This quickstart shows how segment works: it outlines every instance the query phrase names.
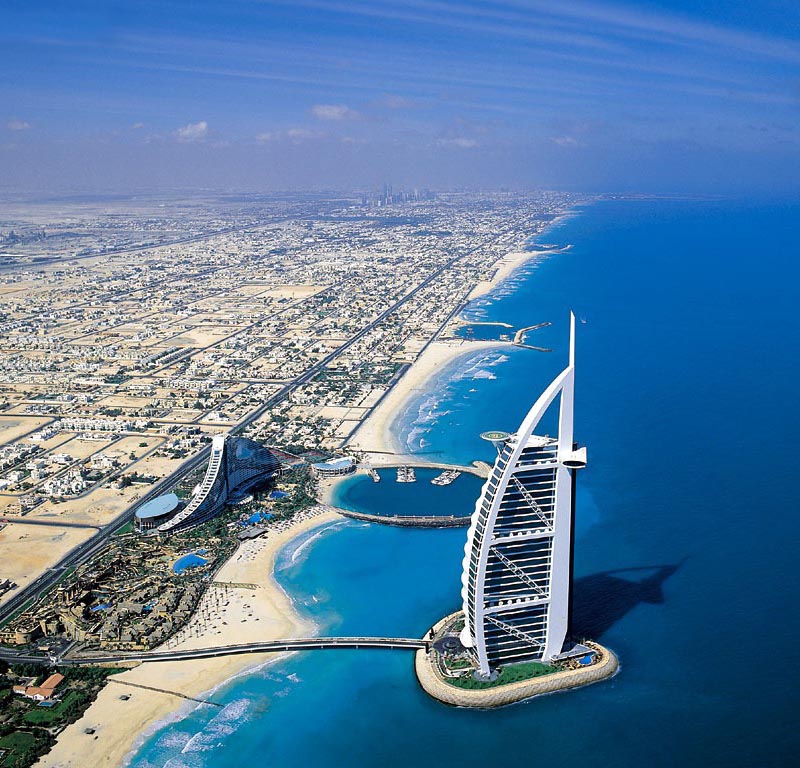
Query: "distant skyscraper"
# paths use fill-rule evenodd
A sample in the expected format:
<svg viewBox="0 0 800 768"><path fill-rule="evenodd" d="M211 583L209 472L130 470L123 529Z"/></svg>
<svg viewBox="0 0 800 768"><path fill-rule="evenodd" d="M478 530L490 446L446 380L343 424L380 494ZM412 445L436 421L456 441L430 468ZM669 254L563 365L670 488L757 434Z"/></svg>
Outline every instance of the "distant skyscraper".
<svg viewBox="0 0 800 768"><path fill-rule="evenodd" d="M209 461L205 475L198 489L186 507L168 521L158 526L159 532L168 533L198 525L217 515L229 500L243 494L248 488L280 472L280 462L269 449L249 439L227 435L216 435L213 439Z"/></svg>
<svg viewBox="0 0 800 768"><path fill-rule="evenodd" d="M463 561L462 590L465 624L460 641L469 649L480 674L487 675L499 665L533 660L548 661L561 654L569 628L572 579L572 544L574 509L574 470L586 466L586 448L576 450L573 440L575 349L575 318L571 314L569 363L533 405L515 434L487 433L486 437L494 442L499 453L472 517ZM556 438L534 435L534 429L560 394L558 433Z"/></svg>

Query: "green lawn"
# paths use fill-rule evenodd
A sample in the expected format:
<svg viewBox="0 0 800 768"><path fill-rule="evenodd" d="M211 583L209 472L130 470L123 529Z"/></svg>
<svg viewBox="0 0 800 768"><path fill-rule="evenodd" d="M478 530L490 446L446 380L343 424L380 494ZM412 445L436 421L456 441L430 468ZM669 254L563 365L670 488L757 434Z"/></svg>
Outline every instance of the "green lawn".
<svg viewBox="0 0 800 768"><path fill-rule="evenodd" d="M53 740L47 732L32 733L16 731L0 737L0 751L7 750L0 760L1 768L19 768L32 765L38 756L44 753L50 746Z"/></svg>
<svg viewBox="0 0 800 768"><path fill-rule="evenodd" d="M476 680L470 675L458 678L446 678L448 683L457 687L469 690L482 690L505 685L546 675L559 671L556 667L536 662L525 662L520 664L509 665L502 668L496 680L492 681L482 681Z"/></svg>
<svg viewBox="0 0 800 768"><path fill-rule="evenodd" d="M24 722L28 724L47 728L65 721L70 714L78 711L89 698L86 692L78 690L71 690L64 695L63 699L50 708L36 706L24 715Z"/></svg>

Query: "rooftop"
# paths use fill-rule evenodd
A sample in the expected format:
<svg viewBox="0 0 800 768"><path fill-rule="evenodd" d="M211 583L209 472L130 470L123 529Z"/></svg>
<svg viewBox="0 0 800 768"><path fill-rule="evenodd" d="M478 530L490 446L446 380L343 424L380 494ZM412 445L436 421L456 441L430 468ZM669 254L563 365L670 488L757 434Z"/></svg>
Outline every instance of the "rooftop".
<svg viewBox="0 0 800 768"><path fill-rule="evenodd" d="M181 501L175 493L168 493L160 496L148 502L138 509L135 514L138 519L147 519L161 516L173 511Z"/></svg>

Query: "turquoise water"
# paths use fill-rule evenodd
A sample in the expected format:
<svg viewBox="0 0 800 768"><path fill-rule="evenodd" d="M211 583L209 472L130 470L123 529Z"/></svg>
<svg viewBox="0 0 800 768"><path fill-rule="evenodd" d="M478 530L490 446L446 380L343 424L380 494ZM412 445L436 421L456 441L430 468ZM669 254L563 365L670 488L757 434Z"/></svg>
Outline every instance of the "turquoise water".
<svg viewBox="0 0 800 768"><path fill-rule="evenodd" d="M272 514L260 511L253 514L248 518L247 522L254 525L272 518Z"/></svg>
<svg viewBox="0 0 800 768"><path fill-rule="evenodd" d="M394 469L377 471L382 480L376 484L369 476L361 475L351 476L336 486L332 500L335 505L358 512L390 516L446 516L469 517L474 510L476 499L480 493L483 480L475 475L464 473L448 486L434 486L430 481L442 472L438 469L416 468L417 483L397 483L395 479L396 473Z"/></svg>
<svg viewBox="0 0 800 768"><path fill-rule="evenodd" d="M617 201L592 205L545 235L548 242L573 243L575 248L520 273L470 313L520 326L551 320L554 326L532 333L530 343L553 348L552 354L521 350L481 351L440 373L431 392L410 404L394 430L412 449L462 462L492 455L477 435L488 428L512 429L552 375L564 365L568 308L585 321L578 326L577 437L589 447L590 466L580 475L576 551L576 617L580 628L617 650L622 660L622 672L608 683L491 712L458 710L439 705L422 694L413 679L411 655L397 651L328 651L300 654L230 683L214 694L224 710L197 709L151 735L132 761L134 766L237 766L247 761L278 766L482 766L503 764L560 766L782 766L791 764L800 746L793 709L799 678L792 644L799 627L794 440L800 428L795 396L800 318L797 302L796 228L800 207L743 205L729 202ZM409 530L348 522L317 532L282 554L278 579L325 632L419 635L442 614L457 607L464 530ZM417 483L426 497L432 486Z"/></svg>
<svg viewBox="0 0 800 768"><path fill-rule="evenodd" d="M179 575L183 574L186 570L208 564L208 560L200 556L200 554L204 554L206 550L201 550L196 553L189 553L180 557L173 565L172 569L175 574Z"/></svg>

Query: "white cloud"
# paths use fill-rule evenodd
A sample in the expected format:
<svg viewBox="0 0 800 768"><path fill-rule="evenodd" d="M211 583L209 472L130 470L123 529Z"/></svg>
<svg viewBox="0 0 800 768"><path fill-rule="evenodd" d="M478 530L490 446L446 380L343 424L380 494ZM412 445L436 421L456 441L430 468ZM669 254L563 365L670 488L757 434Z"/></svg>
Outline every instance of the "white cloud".
<svg viewBox="0 0 800 768"><path fill-rule="evenodd" d="M301 127L294 127L283 131L266 131L258 133L255 137L256 142L263 144L288 140L295 144L310 140L321 139L326 138L327 134L321 131L308 129Z"/></svg>
<svg viewBox="0 0 800 768"><path fill-rule="evenodd" d="M303 128L291 128L286 133L287 136L294 141L299 141L323 138L325 134L319 131L315 131Z"/></svg>
<svg viewBox="0 0 800 768"><path fill-rule="evenodd" d="M206 121L200 121L196 123L190 123L177 129L174 134L178 141L186 143L203 141L209 135L209 129Z"/></svg>
<svg viewBox="0 0 800 768"><path fill-rule="evenodd" d="M444 147L454 147L468 149L478 146L478 141L474 139L463 137L455 137L453 138L442 138L437 140L437 145Z"/></svg>
<svg viewBox="0 0 800 768"><path fill-rule="evenodd" d="M17 118L13 118L7 122L7 126L8 130L13 131L23 131L28 129L31 127L29 123L23 120Z"/></svg>
<svg viewBox="0 0 800 768"><path fill-rule="evenodd" d="M142 122L135 122L135 123L131 125L131 129L134 130L138 130L144 128L144 123Z"/></svg>
<svg viewBox="0 0 800 768"><path fill-rule="evenodd" d="M360 116L358 112L343 104L321 104L312 106L311 113L317 118L323 120L330 120L337 121L357 119Z"/></svg>
<svg viewBox="0 0 800 768"><path fill-rule="evenodd" d="M571 136L566 135L562 136L550 137L551 141L559 146L566 147L570 147L579 146L580 142L575 138Z"/></svg>

